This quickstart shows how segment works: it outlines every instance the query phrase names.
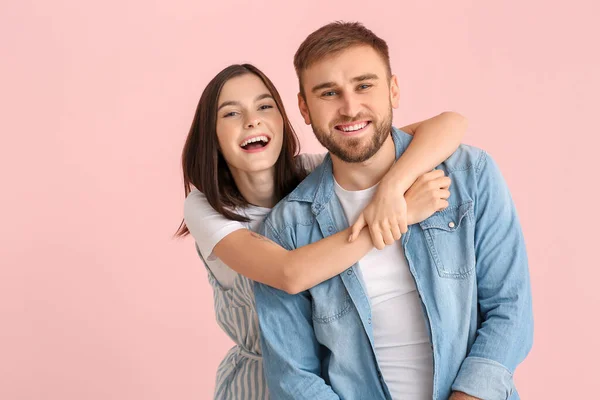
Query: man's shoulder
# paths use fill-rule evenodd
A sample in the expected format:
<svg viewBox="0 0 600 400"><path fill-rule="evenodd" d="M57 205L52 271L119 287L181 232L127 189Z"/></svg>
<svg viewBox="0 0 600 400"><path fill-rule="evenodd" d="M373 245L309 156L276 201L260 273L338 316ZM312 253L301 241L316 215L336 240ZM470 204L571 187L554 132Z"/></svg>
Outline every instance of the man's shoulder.
<svg viewBox="0 0 600 400"><path fill-rule="evenodd" d="M331 173L330 158L329 154L327 154L324 161L319 165L290 193L279 202L272 210L266 218L270 223L280 225L283 223L289 224L300 223L305 223L313 220L312 206L314 202L325 174Z"/></svg>
<svg viewBox="0 0 600 400"><path fill-rule="evenodd" d="M487 153L482 149L472 146L464 144L461 144L456 151L441 164L449 175L456 172L467 171L478 172L487 155Z"/></svg>
<svg viewBox="0 0 600 400"><path fill-rule="evenodd" d="M488 154L483 150L472 145L461 144L456 151L452 154L444 161L439 166L445 169L447 174L460 171L467 171L472 170L477 172L481 166ZM405 150L412 141L414 137L397 128L394 128L394 136L397 142L396 145Z"/></svg>
<svg viewBox="0 0 600 400"><path fill-rule="evenodd" d="M320 165L310 174L290 193L276 204L267 216L265 222L273 229L280 231L288 227L292 227L299 224L306 225L311 224L314 220L314 215L312 211L313 202L316 195L321 178L322 172L322 165Z"/></svg>
<svg viewBox="0 0 600 400"><path fill-rule="evenodd" d="M279 226L283 224L288 225L296 223L299 221L312 220L313 216L311 209L312 202L300 201L292 198L292 192L275 205L267 216L265 220L275 227Z"/></svg>

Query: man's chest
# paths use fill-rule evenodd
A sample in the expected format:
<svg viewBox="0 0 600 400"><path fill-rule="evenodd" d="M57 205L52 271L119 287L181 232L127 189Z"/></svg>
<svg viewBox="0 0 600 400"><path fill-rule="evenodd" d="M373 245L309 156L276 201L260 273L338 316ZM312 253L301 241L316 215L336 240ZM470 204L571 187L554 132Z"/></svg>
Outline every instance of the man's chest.
<svg viewBox="0 0 600 400"><path fill-rule="evenodd" d="M374 248L361 259L358 263L358 268L364 285L372 305L376 305L389 299L394 297L401 296L416 290L414 279L410 271L401 242L397 242L380 250Z"/></svg>

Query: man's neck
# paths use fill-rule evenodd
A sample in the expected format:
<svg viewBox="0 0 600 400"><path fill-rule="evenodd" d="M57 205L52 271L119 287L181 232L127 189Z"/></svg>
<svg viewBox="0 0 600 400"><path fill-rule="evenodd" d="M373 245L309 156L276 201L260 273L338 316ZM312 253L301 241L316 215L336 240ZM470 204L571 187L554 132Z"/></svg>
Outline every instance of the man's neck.
<svg viewBox="0 0 600 400"><path fill-rule="evenodd" d="M365 162L359 163L347 163L332 154L333 172L335 179L342 188L349 191L363 190L371 187L378 183L385 175L394 163L396 159L395 156L395 145L391 135L390 135L376 154Z"/></svg>
<svg viewBox="0 0 600 400"><path fill-rule="evenodd" d="M232 174L237 187L244 198L251 204L262 207L271 208L277 203L274 194L274 168L263 171L250 173L238 170L230 166L230 170Z"/></svg>

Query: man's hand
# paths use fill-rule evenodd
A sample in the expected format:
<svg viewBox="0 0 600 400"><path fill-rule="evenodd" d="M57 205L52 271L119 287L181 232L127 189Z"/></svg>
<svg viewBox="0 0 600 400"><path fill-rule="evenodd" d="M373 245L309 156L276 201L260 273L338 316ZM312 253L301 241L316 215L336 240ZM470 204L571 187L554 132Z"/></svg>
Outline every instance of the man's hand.
<svg viewBox="0 0 600 400"><path fill-rule="evenodd" d="M365 226L369 227L371 238L374 245L379 250L383 249L386 245L390 245L400 238L402 233L407 233L407 205L404 195L405 190L401 187L382 181L378 187L375 195L370 203L364 209L352 227L351 234L348 240L351 242L355 240L360 232Z"/></svg>
<svg viewBox="0 0 600 400"><path fill-rule="evenodd" d="M481 399L474 397L462 392L453 392L449 399L450 400L481 400Z"/></svg>

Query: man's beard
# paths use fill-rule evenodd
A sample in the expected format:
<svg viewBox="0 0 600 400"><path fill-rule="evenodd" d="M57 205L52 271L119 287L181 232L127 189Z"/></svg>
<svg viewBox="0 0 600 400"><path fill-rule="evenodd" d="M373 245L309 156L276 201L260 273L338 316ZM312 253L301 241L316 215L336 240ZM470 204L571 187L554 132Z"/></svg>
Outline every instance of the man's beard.
<svg viewBox="0 0 600 400"><path fill-rule="evenodd" d="M331 131L327 132L312 125L313 131L317 139L329 152L345 162L352 163L358 163L366 161L376 154L383 145L385 141L391 133L392 123L392 109L390 105L388 114L377 124L371 119L371 125L373 125L374 132L368 142L363 145L365 138L341 138L342 134L333 132L336 125L349 123L353 121L367 120L359 115L356 117L346 121L339 121L332 125Z"/></svg>

